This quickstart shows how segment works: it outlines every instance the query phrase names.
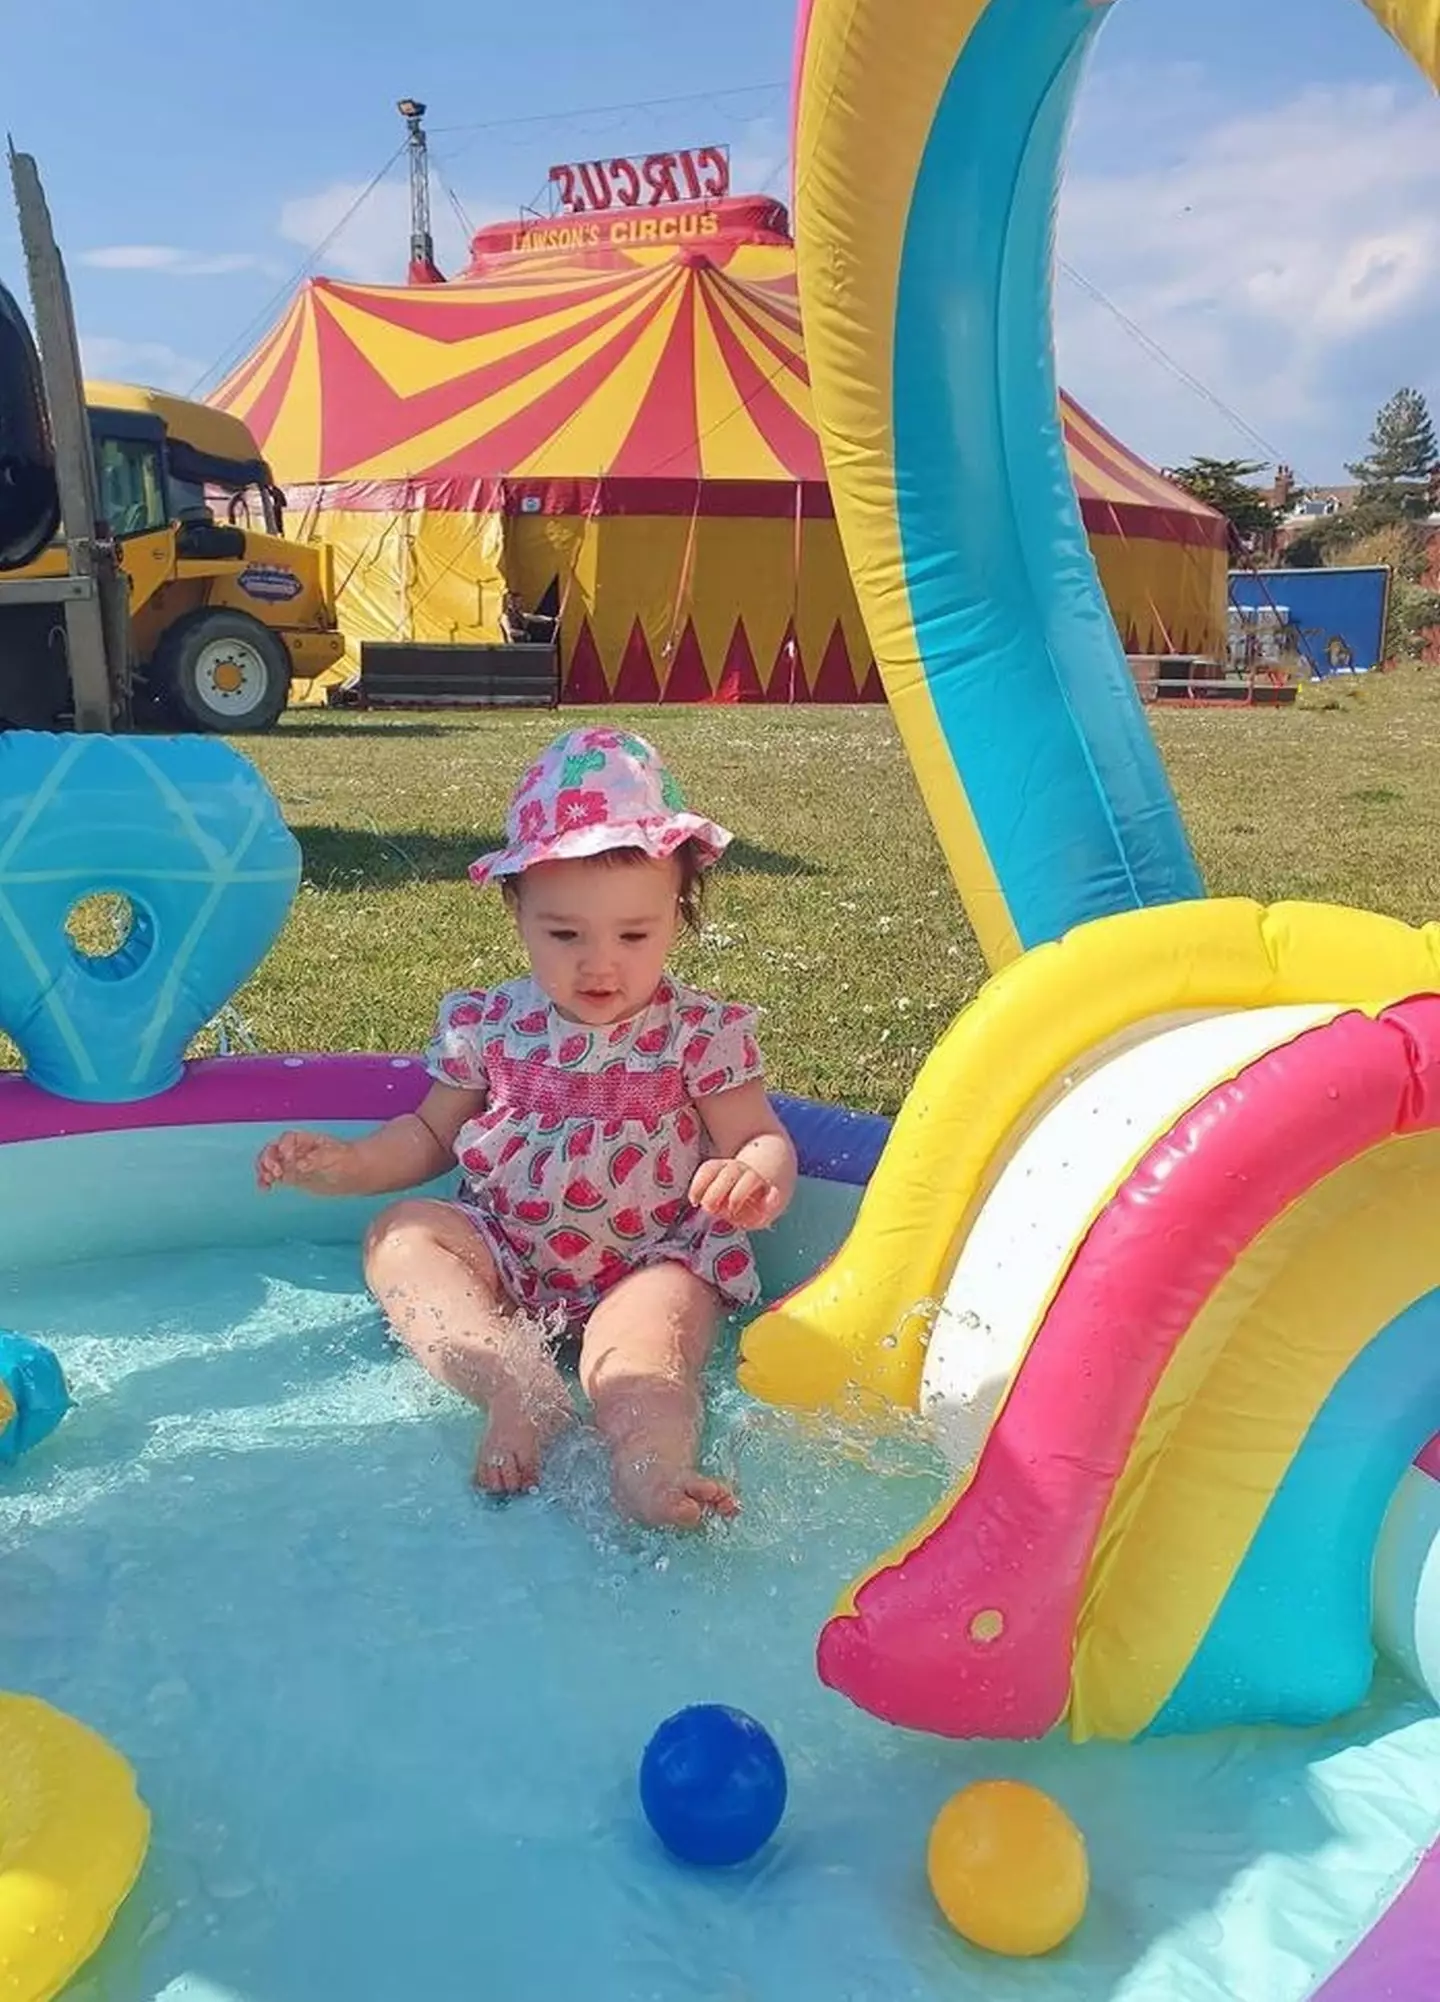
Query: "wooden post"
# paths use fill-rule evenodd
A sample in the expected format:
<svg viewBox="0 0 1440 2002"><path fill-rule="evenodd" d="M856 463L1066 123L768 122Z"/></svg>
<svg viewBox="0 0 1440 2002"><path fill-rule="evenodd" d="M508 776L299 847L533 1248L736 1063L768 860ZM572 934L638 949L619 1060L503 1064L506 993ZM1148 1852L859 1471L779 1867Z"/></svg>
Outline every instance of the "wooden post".
<svg viewBox="0 0 1440 2002"><path fill-rule="evenodd" d="M9 160L53 436L65 542L71 576L89 581L90 588L64 602L76 731L109 732L127 705L129 598L110 543L98 538L96 477L71 296L36 163L10 145Z"/></svg>

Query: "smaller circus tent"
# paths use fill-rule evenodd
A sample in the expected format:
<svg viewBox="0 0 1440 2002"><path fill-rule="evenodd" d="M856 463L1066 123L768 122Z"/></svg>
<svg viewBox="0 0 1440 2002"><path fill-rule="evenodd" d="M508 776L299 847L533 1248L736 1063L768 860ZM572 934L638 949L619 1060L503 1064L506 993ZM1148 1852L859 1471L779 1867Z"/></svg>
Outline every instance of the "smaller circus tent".
<svg viewBox="0 0 1440 2002"><path fill-rule="evenodd" d="M359 640L494 641L506 592L559 619L567 701L853 701L883 697L839 542L813 419L786 211L772 200L735 198L704 206L491 228L476 236L469 271L452 283L399 289L314 280L213 400L248 423L289 498L289 532L334 545L341 622L353 649ZM1225 522L1158 475L1067 400L1063 412L1069 455L1091 541L1121 634L1131 652L1216 652L1224 642Z"/></svg>

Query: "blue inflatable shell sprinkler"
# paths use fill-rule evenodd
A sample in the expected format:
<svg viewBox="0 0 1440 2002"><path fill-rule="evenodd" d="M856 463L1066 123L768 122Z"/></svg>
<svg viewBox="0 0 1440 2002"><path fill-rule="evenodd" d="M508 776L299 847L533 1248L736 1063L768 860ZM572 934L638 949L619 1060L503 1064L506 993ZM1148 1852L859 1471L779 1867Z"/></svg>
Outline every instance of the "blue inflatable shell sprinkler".
<svg viewBox="0 0 1440 2002"><path fill-rule="evenodd" d="M13 733L0 738L0 1027L19 1045L30 1081L60 1098L96 1102L139 1101L178 1083L188 1045L260 963L283 924L300 878L300 852L267 785L248 762L220 739L77 736ZM129 932L115 951L95 957L77 950L65 927L77 903L105 892L124 901Z"/></svg>
<svg viewBox="0 0 1440 2002"><path fill-rule="evenodd" d="M219 739L148 739L8 733L0 737L0 1027L19 1047L30 1082L57 1097L96 1102L139 1100L163 1092L179 1081L188 1044L263 959L283 923L299 880L300 852L267 786L250 764ZM60 1363L43 1345L17 1334L0 1334L0 1467L11 1463L54 1431L71 1404ZM121 899L129 920L125 937L112 952L89 956L72 943L66 924L78 903L103 892Z"/></svg>

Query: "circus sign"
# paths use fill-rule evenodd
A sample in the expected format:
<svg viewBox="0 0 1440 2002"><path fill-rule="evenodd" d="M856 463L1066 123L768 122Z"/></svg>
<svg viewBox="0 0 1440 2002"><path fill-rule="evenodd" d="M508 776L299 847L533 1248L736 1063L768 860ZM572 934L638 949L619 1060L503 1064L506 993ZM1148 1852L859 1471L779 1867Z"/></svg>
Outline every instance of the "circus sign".
<svg viewBox="0 0 1440 2002"><path fill-rule="evenodd" d="M678 246L719 237L721 220L715 213L691 207L666 214L638 214L612 217L606 224L584 217L517 226L506 231L504 248L512 253L528 255L545 252Z"/></svg>
<svg viewBox="0 0 1440 2002"><path fill-rule="evenodd" d="M617 208L655 207L668 204L722 199L730 192L730 164L728 147L707 147L554 166L549 174L555 213L581 215Z"/></svg>

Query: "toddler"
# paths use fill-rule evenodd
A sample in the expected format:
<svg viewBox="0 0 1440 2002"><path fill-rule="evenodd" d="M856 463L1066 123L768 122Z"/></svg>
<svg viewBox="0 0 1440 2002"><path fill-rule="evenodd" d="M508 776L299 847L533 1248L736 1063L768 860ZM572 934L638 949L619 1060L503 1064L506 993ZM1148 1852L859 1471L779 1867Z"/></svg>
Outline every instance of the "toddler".
<svg viewBox="0 0 1440 2002"><path fill-rule="evenodd" d="M378 1217L365 1240L365 1276L397 1334L434 1376L488 1411L475 1477L488 1492L509 1495L535 1486L547 1446L574 1414L553 1352L560 1338L578 1338L580 1379L611 1452L616 1503L645 1524L691 1527L739 1507L727 1485L698 1471L702 1372L723 1309L752 1303L759 1288L747 1231L772 1224L789 1204L798 1174L794 1148L766 1098L753 1010L683 986L666 969L681 926L697 923L702 872L718 861L732 836L687 808L673 779L645 739L598 727L562 736L524 776L508 808L505 847L471 865L475 883L500 885L530 964L526 977L444 998L425 1061L433 1082L419 1108L354 1141L291 1131L264 1148L256 1168L262 1189L283 1183L324 1195L393 1193L426 1183L457 1159L463 1176L457 1201L404 1199Z"/></svg>

